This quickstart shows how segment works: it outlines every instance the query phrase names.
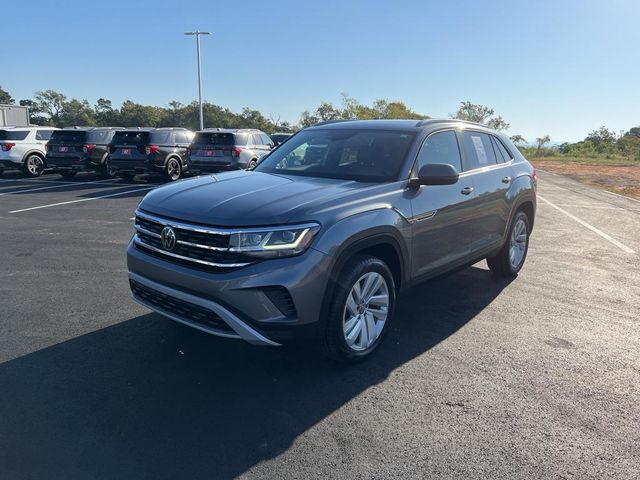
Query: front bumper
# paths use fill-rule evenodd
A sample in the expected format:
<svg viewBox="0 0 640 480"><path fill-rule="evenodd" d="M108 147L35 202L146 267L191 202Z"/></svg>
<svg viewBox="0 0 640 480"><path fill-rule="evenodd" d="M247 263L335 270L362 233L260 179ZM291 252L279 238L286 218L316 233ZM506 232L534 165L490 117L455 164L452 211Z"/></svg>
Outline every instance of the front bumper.
<svg viewBox="0 0 640 480"><path fill-rule="evenodd" d="M132 242L128 246L127 259L130 279L140 283L167 296L205 309L226 323L229 328L221 329L213 322L200 320L182 310L171 307L171 312L161 306L159 302L146 302L133 290L135 299L158 313L211 334L234 338L241 338L251 343L265 345L275 345L316 335L324 295L332 263L330 257L311 248L301 256L267 260L228 272L210 272L174 263L141 250ZM267 292L274 287L286 290L292 302L294 315L286 315Z"/></svg>

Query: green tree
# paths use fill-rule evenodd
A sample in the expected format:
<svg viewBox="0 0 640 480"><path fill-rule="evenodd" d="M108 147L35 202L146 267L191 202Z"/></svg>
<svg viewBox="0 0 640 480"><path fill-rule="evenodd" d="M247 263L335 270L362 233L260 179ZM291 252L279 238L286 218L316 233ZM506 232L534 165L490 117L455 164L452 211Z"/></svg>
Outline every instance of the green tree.
<svg viewBox="0 0 640 480"><path fill-rule="evenodd" d="M55 126L63 126L61 120L61 116L64 110L64 104L67 99L65 95L59 92L53 90L37 91L34 97L34 103L38 111L48 118L48 124Z"/></svg>
<svg viewBox="0 0 640 480"><path fill-rule="evenodd" d="M469 121L485 125L496 130L507 130L510 125L500 116L494 116L495 112L492 108L467 101L462 101L456 113L450 115L452 118Z"/></svg>
<svg viewBox="0 0 640 480"><path fill-rule="evenodd" d="M99 98L93 108L94 112L94 116L96 125L101 126L118 126L120 122L119 121L119 112L113 108L111 100L103 98Z"/></svg>
<svg viewBox="0 0 640 480"><path fill-rule="evenodd" d="M610 152L614 149L617 138L616 133L603 126L600 129L590 132L586 139L591 142L598 153Z"/></svg>
<svg viewBox="0 0 640 480"><path fill-rule="evenodd" d="M89 104L87 100L82 100L72 99L63 103L63 109L60 115L59 126L72 126L76 125L87 126L94 126L96 123L94 115L94 111Z"/></svg>
<svg viewBox="0 0 640 480"><path fill-rule="evenodd" d="M517 134L509 137L512 142L517 145L520 144L525 144L526 142L525 138L522 136Z"/></svg>
<svg viewBox="0 0 640 480"><path fill-rule="evenodd" d="M14 104L14 100L11 96L8 91L4 90L0 85L0 104Z"/></svg>
<svg viewBox="0 0 640 480"><path fill-rule="evenodd" d="M539 155L544 145L550 142L550 136L548 135L544 135L546 136L536 138L535 142L536 144L536 155Z"/></svg>

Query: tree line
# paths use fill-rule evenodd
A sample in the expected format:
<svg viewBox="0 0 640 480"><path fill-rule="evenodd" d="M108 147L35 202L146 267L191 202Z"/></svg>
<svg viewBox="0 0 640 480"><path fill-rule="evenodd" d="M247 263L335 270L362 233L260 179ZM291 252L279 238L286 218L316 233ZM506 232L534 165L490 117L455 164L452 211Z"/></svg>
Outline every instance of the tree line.
<svg viewBox="0 0 640 480"><path fill-rule="evenodd" d="M185 104L173 100L163 107L139 104L127 99L117 108L109 99L99 98L93 106L88 101L68 97L62 93L52 90L37 91L32 98L18 100L19 105L30 107L31 124L61 127L77 125L90 126L121 126L126 127L143 126L154 127L179 126L197 130L199 125L199 109L197 101ZM315 109L303 111L297 123L293 124L270 115L266 116L258 110L245 108L239 113L209 102L203 104L204 125L226 128L257 128L267 133L282 132L292 132L323 121L359 119L429 119L428 115L416 112L402 102L383 99L376 100L370 105L365 105L343 92L340 106L324 100ZM565 143L549 149L551 138L548 134L529 142L520 135L511 135L511 140L529 155L563 154L570 156L580 156L617 155L640 160L640 126L617 134L604 126L591 132L584 140L574 143ZM497 130L509 130L510 124L489 107L464 100L450 117L480 123ZM16 104L10 93L0 87L0 104Z"/></svg>

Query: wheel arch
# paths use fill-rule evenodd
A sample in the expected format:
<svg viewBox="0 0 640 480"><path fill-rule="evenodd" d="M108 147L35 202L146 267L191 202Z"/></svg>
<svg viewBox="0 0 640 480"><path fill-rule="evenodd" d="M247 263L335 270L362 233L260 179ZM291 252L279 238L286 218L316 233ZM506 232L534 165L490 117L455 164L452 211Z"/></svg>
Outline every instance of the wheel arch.
<svg viewBox="0 0 640 480"><path fill-rule="evenodd" d="M47 164L46 158L46 154L41 151L37 149L33 149L28 151L23 155L22 162L21 160L22 165L25 165L26 161L30 156L35 155L41 158L46 166Z"/></svg>

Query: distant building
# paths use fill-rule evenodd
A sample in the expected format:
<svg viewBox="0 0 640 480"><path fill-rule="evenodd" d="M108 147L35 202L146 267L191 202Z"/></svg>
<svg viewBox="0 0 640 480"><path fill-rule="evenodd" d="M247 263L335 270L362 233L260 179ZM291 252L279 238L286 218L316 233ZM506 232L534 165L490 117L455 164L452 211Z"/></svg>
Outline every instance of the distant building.
<svg viewBox="0 0 640 480"><path fill-rule="evenodd" d="M10 105L0 104L0 127L5 126L29 126L29 108L25 106Z"/></svg>

